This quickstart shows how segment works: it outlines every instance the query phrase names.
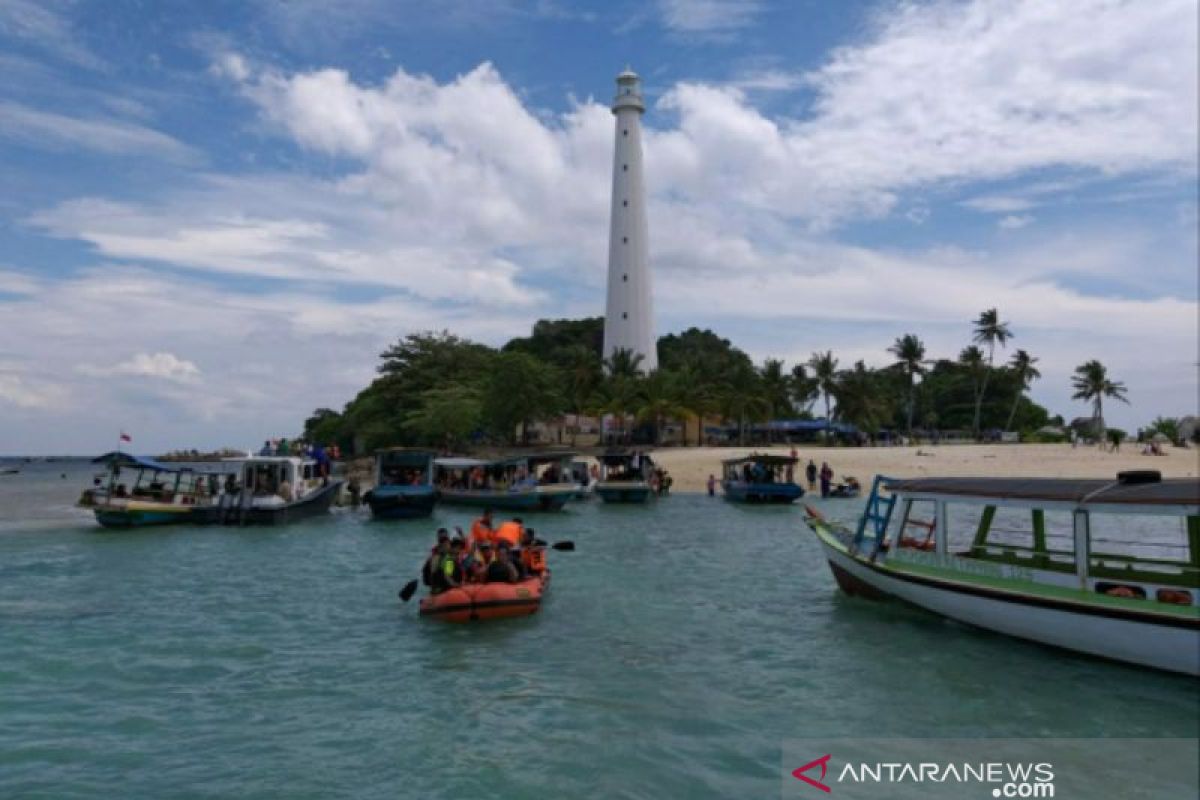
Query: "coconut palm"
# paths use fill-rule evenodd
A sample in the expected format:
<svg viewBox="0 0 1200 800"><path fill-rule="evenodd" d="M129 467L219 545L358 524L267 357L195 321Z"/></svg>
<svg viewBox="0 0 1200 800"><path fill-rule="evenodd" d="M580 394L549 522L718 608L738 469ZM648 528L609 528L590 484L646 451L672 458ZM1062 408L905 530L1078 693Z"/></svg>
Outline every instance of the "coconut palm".
<svg viewBox="0 0 1200 800"><path fill-rule="evenodd" d="M983 400L986 393L988 379L994 364L994 350L997 342L1003 347L1008 339L1013 337L1007 323L999 320L998 312L996 308L984 310L975 322L973 341L978 344L986 344L988 348L987 370L983 374L982 386L977 394L973 422L973 432L977 438L980 432L981 412Z"/></svg>
<svg viewBox="0 0 1200 800"><path fill-rule="evenodd" d="M823 353L813 353L808 362L808 366L812 368L820 392L823 396L825 408L825 420L826 426L825 435L828 439L830 419L831 421L830 400L837 386L837 370L838 362L830 350Z"/></svg>
<svg viewBox="0 0 1200 800"><path fill-rule="evenodd" d="M1108 377L1106 366L1094 359L1078 366L1072 379L1072 385L1076 392L1071 398L1093 402L1092 432L1098 440L1104 441L1104 425L1102 407L1103 398L1108 397L1128 404L1129 402L1125 395L1127 390L1123 382L1113 381Z"/></svg>
<svg viewBox="0 0 1200 800"><path fill-rule="evenodd" d="M791 400L789 375L783 369L783 361L777 359L767 358L760 371L762 393L769 407L769 418L774 419L791 416L794 411Z"/></svg>
<svg viewBox="0 0 1200 800"><path fill-rule="evenodd" d="M915 407L916 384L915 379L917 375L925 373L925 346L915 334L907 334L896 339L892 347L887 350L898 358L894 364L901 369L907 377L909 386L907 409L907 431L911 436L913 429L913 419Z"/></svg>
<svg viewBox="0 0 1200 800"><path fill-rule="evenodd" d="M564 357L566 369L565 382L570 411L577 415L584 412L589 400L604 378L600 362L592 349L584 345L574 345L568 349ZM579 425L571 427L571 446L574 448Z"/></svg>
<svg viewBox="0 0 1200 800"><path fill-rule="evenodd" d="M633 378L642 374L641 365L645 357L628 349L618 348L603 362L604 372L611 377L624 377Z"/></svg>
<svg viewBox="0 0 1200 800"><path fill-rule="evenodd" d="M681 412L688 416L694 416L697 421L697 446L701 445L703 440L703 422L705 415L715 410L715 402L714 395L700 370L695 364L687 363L675 373L674 388L674 395ZM685 421L683 432L683 445L687 447L687 426Z"/></svg>
<svg viewBox="0 0 1200 800"><path fill-rule="evenodd" d="M799 408L806 413L811 410L811 406L819 394L818 381L813 377L809 376L805 366L797 364L793 367L790 377L790 390L793 407Z"/></svg>
<svg viewBox="0 0 1200 800"><path fill-rule="evenodd" d="M1022 349L1018 349L1008 364L1018 382L1018 389L1004 430L1012 430L1013 423L1018 406L1024 392L1028 390L1030 383L1041 376L1039 371L1033 365L1039 360Z"/></svg>
<svg viewBox="0 0 1200 800"><path fill-rule="evenodd" d="M655 370L641 381L641 388L634 411L637 420L643 423L648 422L653 423L655 430L655 444L659 445L665 419L669 417L685 418L687 412L678 401L676 391L674 375L664 370Z"/></svg>
<svg viewBox="0 0 1200 800"><path fill-rule="evenodd" d="M972 388L975 411L975 415L973 423L974 432L978 437L979 429L979 417L983 388L985 384L988 367L982 350L975 345L971 345L961 351L958 361L961 366L965 367L972 382Z"/></svg>
<svg viewBox="0 0 1200 800"><path fill-rule="evenodd" d="M770 414L771 408L762 391L761 378L752 366L746 366L737 370L729 376L730 380L721 392L720 401L722 412L726 417L738 420L739 443L745 444L745 431L747 422L765 420Z"/></svg>

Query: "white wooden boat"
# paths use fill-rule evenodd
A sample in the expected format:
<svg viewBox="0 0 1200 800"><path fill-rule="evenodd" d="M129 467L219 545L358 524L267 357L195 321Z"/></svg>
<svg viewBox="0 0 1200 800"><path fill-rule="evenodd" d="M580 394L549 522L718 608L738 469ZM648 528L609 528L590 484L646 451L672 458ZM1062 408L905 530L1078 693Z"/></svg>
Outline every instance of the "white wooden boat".
<svg viewBox="0 0 1200 800"><path fill-rule="evenodd" d="M895 598L963 623L1099 657L1200 676L1200 482L1194 479L1161 480L1155 472L1124 473L1115 480L938 478L903 480L877 478L856 531L835 525L809 506L807 522L819 539L838 585L847 593L877 598Z"/></svg>

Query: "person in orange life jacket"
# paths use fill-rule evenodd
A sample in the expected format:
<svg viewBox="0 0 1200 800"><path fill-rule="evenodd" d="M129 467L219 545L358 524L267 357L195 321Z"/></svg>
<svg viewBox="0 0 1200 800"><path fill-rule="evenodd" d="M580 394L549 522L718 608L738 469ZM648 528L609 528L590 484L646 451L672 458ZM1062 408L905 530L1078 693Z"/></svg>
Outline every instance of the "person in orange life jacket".
<svg viewBox="0 0 1200 800"><path fill-rule="evenodd" d="M514 518L513 520L503 523L494 532L494 541L497 545L501 542L506 542L511 549L519 546L521 539L521 532L523 529L523 521L519 518Z"/></svg>
<svg viewBox="0 0 1200 800"><path fill-rule="evenodd" d="M546 568L545 549L544 544L537 544L534 528L527 528L522 531L521 544L517 558L522 578L541 575Z"/></svg>
<svg viewBox="0 0 1200 800"><path fill-rule="evenodd" d="M471 542L476 545L483 542L494 544L495 533L492 513L491 509L485 508L481 516L473 522L471 529Z"/></svg>
<svg viewBox="0 0 1200 800"><path fill-rule="evenodd" d="M497 546L495 560L488 566L486 574L486 582L515 583L519 580L518 570L513 564L510 558L510 549L503 540Z"/></svg>

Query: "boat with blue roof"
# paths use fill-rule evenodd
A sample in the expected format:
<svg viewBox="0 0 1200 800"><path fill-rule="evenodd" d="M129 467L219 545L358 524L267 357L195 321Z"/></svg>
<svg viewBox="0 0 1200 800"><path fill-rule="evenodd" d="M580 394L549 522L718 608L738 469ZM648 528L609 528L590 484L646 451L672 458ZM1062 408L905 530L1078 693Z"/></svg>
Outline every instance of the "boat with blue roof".
<svg viewBox="0 0 1200 800"><path fill-rule="evenodd" d="M722 486L725 499L732 502L752 504L790 504L803 497L804 491L793 479L798 459L794 457L768 454L752 454L739 458L722 460L723 473Z"/></svg>
<svg viewBox="0 0 1200 800"><path fill-rule="evenodd" d="M375 458L375 486L362 497L370 508L374 517L382 519L411 519L431 516L438 499L438 492L434 482L434 462L437 453L422 449L397 447L377 451Z"/></svg>

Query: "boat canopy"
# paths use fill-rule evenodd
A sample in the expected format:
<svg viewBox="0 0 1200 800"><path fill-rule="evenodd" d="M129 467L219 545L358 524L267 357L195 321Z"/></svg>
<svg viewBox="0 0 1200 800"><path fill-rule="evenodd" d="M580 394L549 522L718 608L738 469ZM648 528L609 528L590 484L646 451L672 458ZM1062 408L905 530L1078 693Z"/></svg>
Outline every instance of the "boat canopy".
<svg viewBox="0 0 1200 800"><path fill-rule="evenodd" d="M730 466L742 464L763 464L773 466L780 466L795 465L799 459L787 456L768 454L752 454L744 457L722 460L721 463L726 466Z"/></svg>
<svg viewBox="0 0 1200 800"><path fill-rule="evenodd" d="M926 478L888 481L885 485L889 491L907 495L932 495L963 498L1033 502L1067 503L1079 506L1102 505L1133 506L1200 506L1200 481L1194 478L1161 480L1147 474L1136 475L1115 480L1095 479L1024 478Z"/></svg>
<svg viewBox="0 0 1200 800"><path fill-rule="evenodd" d="M487 465L491 462L473 458L461 457L449 457L445 458L439 458L434 461L435 466L450 469L467 469Z"/></svg>
<svg viewBox="0 0 1200 800"><path fill-rule="evenodd" d="M574 459L579 454L571 451L547 451L520 455L516 455L490 462L497 465L522 465L527 463L533 465L547 463L557 463Z"/></svg>
<svg viewBox="0 0 1200 800"><path fill-rule="evenodd" d="M436 459L436 452L419 448L394 447L381 449L375 452L376 457L390 465L397 466L424 466L431 460Z"/></svg>
<svg viewBox="0 0 1200 800"><path fill-rule="evenodd" d="M606 465L618 465L630 462L638 454L632 451L620 450L609 450L598 456L597 460ZM641 452L640 457L644 460L653 462L649 455Z"/></svg>
<svg viewBox="0 0 1200 800"><path fill-rule="evenodd" d="M117 451L113 451L92 459L92 463L114 466L127 467L170 472L193 471L189 468L182 468L168 465L151 459Z"/></svg>

